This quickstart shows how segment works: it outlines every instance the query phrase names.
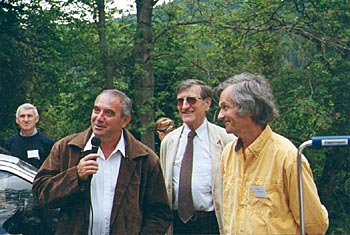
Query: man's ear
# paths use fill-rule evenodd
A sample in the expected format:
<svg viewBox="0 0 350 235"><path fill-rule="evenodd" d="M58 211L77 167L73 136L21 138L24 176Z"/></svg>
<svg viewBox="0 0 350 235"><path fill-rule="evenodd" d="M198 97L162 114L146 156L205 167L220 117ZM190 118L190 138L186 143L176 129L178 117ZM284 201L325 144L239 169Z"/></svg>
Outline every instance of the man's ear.
<svg viewBox="0 0 350 235"><path fill-rule="evenodd" d="M212 101L212 99L210 98L205 98L204 100L206 104L206 111L209 111Z"/></svg>
<svg viewBox="0 0 350 235"><path fill-rule="evenodd" d="M128 125L131 120L131 116L129 115L124 115L126 116L122 117L122 123L121 124L122 128L124 128Z"/></svg>
<svg viewBox="0 0 350 235"><path fill-rule="evenodd" d="M40 116L36 116L35 119L35 123L38 123L40 119Z"/></svg>

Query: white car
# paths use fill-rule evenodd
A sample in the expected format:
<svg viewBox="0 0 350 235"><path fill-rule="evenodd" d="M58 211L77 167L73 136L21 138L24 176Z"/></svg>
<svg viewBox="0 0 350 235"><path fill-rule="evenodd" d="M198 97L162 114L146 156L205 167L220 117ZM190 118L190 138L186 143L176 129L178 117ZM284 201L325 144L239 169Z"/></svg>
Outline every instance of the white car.
<svg viewBox="0 0 350 235"><path fill-rule="evenodd" d="M28 163L10 155L0 154L0 234L11 234L36 235L43 234L47 235L54 234L54 231L58 216L59 210L50 210L39 206L32 193L32 184L37 171L37 169Z"/></svg>

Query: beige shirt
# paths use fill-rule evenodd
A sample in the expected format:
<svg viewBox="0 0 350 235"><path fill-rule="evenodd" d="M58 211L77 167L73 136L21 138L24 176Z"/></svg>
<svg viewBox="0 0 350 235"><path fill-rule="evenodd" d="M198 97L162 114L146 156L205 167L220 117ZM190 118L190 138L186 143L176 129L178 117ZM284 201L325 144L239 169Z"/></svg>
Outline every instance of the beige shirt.
<svg viewBox="0 0 350 235"><path fill-rule="evenodd" d="M245 150L246 156L246 162L243 158L243 150L236 145L241 141L235 141L226 146L222 154L222 159L221 166L223 181L223 207L224 225L225 233L233 235L238 234L246 235L255 234L299 234L299 199L298 195L297 154L297 149L291 142L284 137L273 132L268 125L257 139ZM307 160L303 155L302 162L304 198L305 230L306 234L324 234L328 227L328 214L326 208L321 204L313 178L312 172Z"/></svg>

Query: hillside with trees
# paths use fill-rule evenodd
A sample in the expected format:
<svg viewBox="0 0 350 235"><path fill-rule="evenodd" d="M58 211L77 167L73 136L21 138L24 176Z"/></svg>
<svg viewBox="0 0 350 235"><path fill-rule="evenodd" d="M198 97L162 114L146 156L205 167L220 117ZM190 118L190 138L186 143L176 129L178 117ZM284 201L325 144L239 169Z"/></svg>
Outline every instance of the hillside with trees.
<svg viewBox="0 0 350 235"><path fill-rule="evenodd" d="M160 145L155 138L153 126L157 117L166 116L173 118L179 126L181 121L177 113L175 100L177 84L184 79L193 78L203 80L214 88L222 81L238 73L246 71L263 74L271 81L281 116L272 125L274 130L289 138L296 146L316 135L350 135L350 5L347 1L279 0L268 1L262 0L249 1L237 0L178 0L156 6L157 0L136 0L136 14L127 14L121 9L110 7L109 1L101 0L40 1L2 0L0 4L0 99L1 103L0 134L1 143L16 131L15 112L18 105L25 102L31 102L37 106L41 115L39 129L56 140L66 135L88 128L94 98L102 89L115 88L122 90L132 98L134 106L132 121L128 128L143 142L158 151ZM320 150L308 150L304 152L311 164L321 199L329 211L330 225L327 234L350 234L350 157L349 148L329 148ZM216 97L208 117L212 121L221 124L217 119L218 107ZM115 13L125 13L116 18Z"/></svg>

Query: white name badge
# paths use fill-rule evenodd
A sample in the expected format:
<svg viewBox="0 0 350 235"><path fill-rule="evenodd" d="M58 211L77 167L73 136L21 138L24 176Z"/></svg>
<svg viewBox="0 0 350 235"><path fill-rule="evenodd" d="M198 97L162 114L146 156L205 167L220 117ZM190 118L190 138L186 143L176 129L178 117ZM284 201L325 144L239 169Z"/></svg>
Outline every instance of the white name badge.
<svg viewBox="0 0 350 235"><path fill-rule="evenodd" d="M27 157L31 159L35 159L40 160L39 151L37 150L27 150Z"/></svg>
<svg viewBox="0 0 350 235"><path fill-rule="evenodd" d="M268 198L268 196L266 190L264 186L258 186L252 185L251 188L255 197L260 198Z"/></svg>

